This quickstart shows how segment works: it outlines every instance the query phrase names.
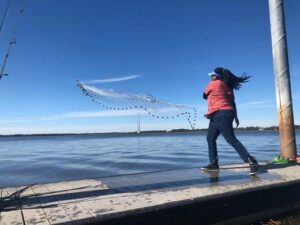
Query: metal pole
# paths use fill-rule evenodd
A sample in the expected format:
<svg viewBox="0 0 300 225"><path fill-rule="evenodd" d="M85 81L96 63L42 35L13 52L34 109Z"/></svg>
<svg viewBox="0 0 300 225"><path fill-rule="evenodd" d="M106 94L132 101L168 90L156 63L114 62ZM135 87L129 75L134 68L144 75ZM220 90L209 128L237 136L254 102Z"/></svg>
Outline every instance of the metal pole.
<svg viewBox="0 0 300 225"><path fill-rule="evenodd" d="M285 24L284 17L283 0L269 0L269 8L271 29L272 45L273 59L275 78L276 94L277 106L279 125L280 145L281 149L281 156L285 158L295 158L297 154L296 149L294 122L292 101L290 79L289 71L288 56L286 34Z"/></svg>

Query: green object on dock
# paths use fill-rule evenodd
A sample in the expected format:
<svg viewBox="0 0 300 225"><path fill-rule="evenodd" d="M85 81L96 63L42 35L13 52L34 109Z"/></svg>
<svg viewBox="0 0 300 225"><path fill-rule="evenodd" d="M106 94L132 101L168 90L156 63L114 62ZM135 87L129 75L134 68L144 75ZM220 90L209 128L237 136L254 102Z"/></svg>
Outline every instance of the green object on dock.
<svg viewBox="0 0 300 225"><path fill-rule="evenodd" d="M281 155L277 156L273 159L270 161L269 162L269 163L274 164L289 164L289 161L281 156L279 156Z"/></svg>

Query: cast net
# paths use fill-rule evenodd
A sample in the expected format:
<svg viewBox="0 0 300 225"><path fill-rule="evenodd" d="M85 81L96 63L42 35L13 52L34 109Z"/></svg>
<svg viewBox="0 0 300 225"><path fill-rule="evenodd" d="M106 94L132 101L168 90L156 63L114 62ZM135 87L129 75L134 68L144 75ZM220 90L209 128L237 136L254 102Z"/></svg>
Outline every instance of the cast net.
<svg viewBox="0 0 300 225"><path fill-rule="evenodd" d="M196 108L188 105L176 104L161 100L150 94L131 94L123 92L118 92L112 89L103 89L88 85L80 81L77 81L77 86L82 90L83 94L91 98L94 103L98 104L102 107L111 110L134 110L141 114L147 114L152 117L158 119L163 119L168 120L182 118L186 119L188 123L192 130L195 128L197 113Z"/></svg>

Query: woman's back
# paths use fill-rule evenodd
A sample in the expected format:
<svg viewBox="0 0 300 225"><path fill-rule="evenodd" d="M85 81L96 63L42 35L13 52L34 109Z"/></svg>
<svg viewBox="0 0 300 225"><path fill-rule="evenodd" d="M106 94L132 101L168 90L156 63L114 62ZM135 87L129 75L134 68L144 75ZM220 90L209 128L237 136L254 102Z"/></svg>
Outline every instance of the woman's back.
<svg viewBox="0 0 300 225"><path fill-rule="evenodd" d="M208 111L207 115L209 115L215 112L220 109L223 110L234 110L234 108L232 104L233 100L233 93L231 89L221 80L217 79L218 80L212 80L208 85L205 90L205 95L207 96L208 104Z"/></svg>

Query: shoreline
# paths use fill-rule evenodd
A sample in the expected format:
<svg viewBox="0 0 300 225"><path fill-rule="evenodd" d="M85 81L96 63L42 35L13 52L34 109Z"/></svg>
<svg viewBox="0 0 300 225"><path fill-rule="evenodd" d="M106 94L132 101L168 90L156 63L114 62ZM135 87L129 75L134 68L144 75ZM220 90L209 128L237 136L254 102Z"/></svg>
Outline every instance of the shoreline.
<svg viewBox="0 0 300 225"><path fill-rule="evenodd" d="M0 134L0 138L3 137L40 137L47 136L45 137L52 136L78 136L76 135L83 136L94 136L92 135L99 136L128 136L126 135L132 136L152 134L184 134L199 133L203 133L207 132L208 129L197 129L193 130L185 129L174 129L169 131L165 130L159 130L141 131L140 133L134 132L113 132L97 133L99 132L93 133L52 133L30 134ZM233 129L237 132L264 132L268 131L273 132L278 132L278 129L275 127L257 128L259 127L242 127L240 128L235 128ZM300 125L295 125L295 131L299 131L300 129Z"/></svg>

